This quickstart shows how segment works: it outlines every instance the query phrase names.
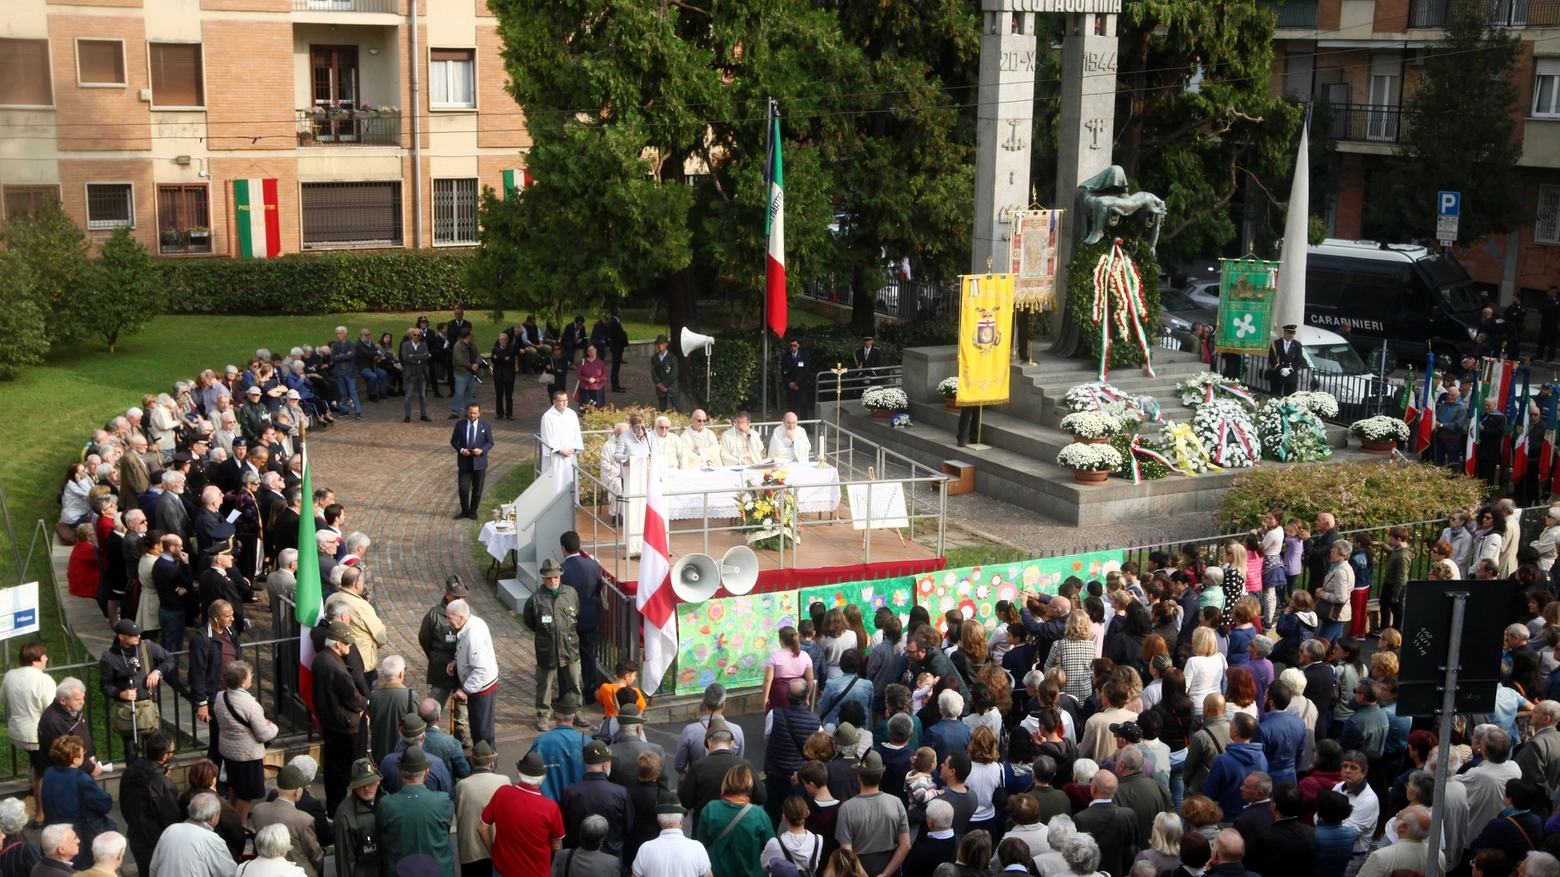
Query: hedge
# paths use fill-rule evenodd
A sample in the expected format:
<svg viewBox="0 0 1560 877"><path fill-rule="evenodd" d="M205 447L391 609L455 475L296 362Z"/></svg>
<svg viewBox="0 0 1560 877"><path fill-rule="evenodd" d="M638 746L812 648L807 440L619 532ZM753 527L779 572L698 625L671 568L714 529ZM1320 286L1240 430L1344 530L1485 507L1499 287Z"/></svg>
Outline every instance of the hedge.
<svg viewBox="0 0 1560 877"><path fill-rule="evenodd" d="M473 308L487 303L472 301L461 277L473 254L467 249L429 250L392 250L321 254L291 254L275 259L155 259L169 293L170 313L283 314L295 315L343 312L446 310L460 303Z"/></svg>
<svg viewBox="0 0 1560 877"><path fill-rule="evenodd" d="M1392 463L1371 460L1307 464L1282 469L1268 466L1252 469L1239 475L1221 499L1215 522L1230 528L1256 527L1270 508L1286 509L1286 515L1310 523L1319 512L1331 512L1341 530L1377 527L1444 518L1453 509L1474 509L1483 501L1486 490L1484 483L1427 463Z"/></svg>

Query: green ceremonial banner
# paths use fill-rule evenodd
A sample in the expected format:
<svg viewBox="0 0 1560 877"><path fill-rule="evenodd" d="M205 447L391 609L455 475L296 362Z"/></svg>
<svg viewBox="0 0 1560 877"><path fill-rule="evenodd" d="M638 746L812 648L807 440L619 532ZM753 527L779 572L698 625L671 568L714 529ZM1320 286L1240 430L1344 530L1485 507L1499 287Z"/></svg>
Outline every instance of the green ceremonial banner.
<svg viewBox="0 0 1560 877"><path fill-rule="evenodd" d="M785 626L795 627L798 619L798 590L746 595L678 605L677 619L679 639L676 694L697 694L717 680L729 689L762 684L765 665L771 653L779 648L778 631Z"/></svg>
<svg viewBox="0 0 1560 877"><path fill-rule="evenodd" d="M1216 349L1222 353L1266 353L1270 345L1270 336L1279 263L1252 258L1222 260L1218 329L1215 339Z"/></svg>

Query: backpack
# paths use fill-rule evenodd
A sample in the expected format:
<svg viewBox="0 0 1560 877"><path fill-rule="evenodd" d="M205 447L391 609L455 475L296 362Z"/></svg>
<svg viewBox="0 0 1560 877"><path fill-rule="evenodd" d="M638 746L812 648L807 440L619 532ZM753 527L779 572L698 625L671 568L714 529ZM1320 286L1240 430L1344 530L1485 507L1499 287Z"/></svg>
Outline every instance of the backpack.
<svg viewBox="0 0 1560 877"><path fill-rule="evenodd" d="M814 877L818 873L823 845L823 839L814 834L814 843L812 851L805 863L797 863L792 857L790 852L783 843L779 844L783 859L771 859L771 877L784 877L793 873L798 877Z"/></svg>

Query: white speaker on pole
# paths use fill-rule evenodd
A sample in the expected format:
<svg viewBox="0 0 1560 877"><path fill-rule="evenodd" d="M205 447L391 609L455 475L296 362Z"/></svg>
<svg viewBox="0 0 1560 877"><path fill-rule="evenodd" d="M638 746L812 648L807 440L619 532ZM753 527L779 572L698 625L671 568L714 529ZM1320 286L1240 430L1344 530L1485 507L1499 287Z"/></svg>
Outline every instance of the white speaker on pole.
<svg viewBox="0 0 1560 877"><path fill-rule="evenodd" d="M721 582L721 566L712 558L699 552L682 556L673 566L670 573L671 582L675 595L683 602L695 603L707 601L717 592Z"/></svg>
<svg viewBox="0 0 1560 877"><path fill-rule="evenodd" d="M735 596L744 595L752 591L756 584L760 568L757 554L747 545L739 545L731 548L723 557L720 564L721 576L721 583L728 592Z"/></svg>
<svg viewBox="0 0 1560 877"><path fill-rule="evenodd" d="M712 349L715 341L713 337L694 332L684 326L680 338L680 346L684 356L691 356L696 350L703 348L706 358L706 393L704 399L705 404L709 404L711 377L711 369Z"/></svg>

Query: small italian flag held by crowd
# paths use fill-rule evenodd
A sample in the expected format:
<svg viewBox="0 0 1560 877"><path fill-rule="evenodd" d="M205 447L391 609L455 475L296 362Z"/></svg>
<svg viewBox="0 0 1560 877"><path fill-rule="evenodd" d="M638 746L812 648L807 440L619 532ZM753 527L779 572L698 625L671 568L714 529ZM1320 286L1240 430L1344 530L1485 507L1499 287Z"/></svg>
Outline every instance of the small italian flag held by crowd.
<svg viewBox="0 0 1560 877"><path fill-rule="evenodd" d="M238 255L245 258L275 258L281 255L281 247L278 199L278 180L272 178L233 180L233 197Z"/></svg>
<svg viewBox="0 0 1560 877"><path fill-rule="evenodd" d="M314 550L299 551L295 611L300 627L299 695L313 715L312 663L314 656L311 634L314 627L320 620L323 608L318 552ZM311 505L299 518L298 546L316 546L315 514ZM313 495L308 455L305 447L301 492L306 501Z"/></svg>

